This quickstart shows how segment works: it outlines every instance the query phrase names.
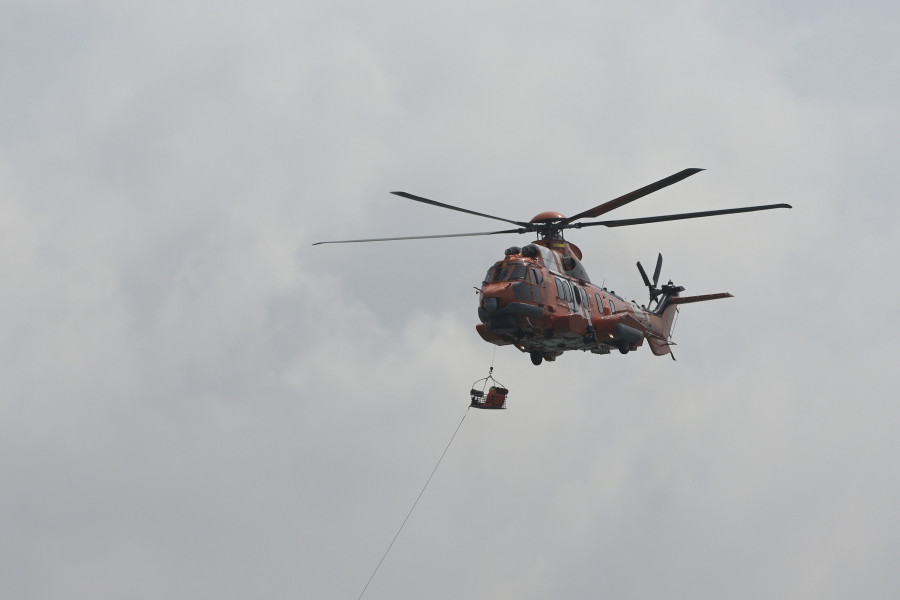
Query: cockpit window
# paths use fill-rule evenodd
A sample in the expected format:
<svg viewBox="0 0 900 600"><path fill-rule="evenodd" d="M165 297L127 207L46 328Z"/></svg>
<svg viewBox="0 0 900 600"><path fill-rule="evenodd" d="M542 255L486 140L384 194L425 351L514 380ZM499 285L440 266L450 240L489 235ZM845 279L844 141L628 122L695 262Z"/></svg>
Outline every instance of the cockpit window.
<svg viewBox="0 0 900 600"><path fill-rule="evenodd" d="M494 283L502 281L506 279L508 275L509 271L508 267L499 266L495 266L490 269L487 274L484 283Z"/></svg>
<svg viewBox="0 0 900 600"><path fill-rule="evenodd" d="M489 270L485 278L484 283L495 283L510 280L525 280L527 273L527 267L523 264L511 264L506 266L496 265Z"/></svg>
<svg viewBox="0 0 900 600"><path fill-rule="evenodd" d="M505 281L508 277L509 271L509 267L498 267L493 270L491 282L496 282Z"/></svg>

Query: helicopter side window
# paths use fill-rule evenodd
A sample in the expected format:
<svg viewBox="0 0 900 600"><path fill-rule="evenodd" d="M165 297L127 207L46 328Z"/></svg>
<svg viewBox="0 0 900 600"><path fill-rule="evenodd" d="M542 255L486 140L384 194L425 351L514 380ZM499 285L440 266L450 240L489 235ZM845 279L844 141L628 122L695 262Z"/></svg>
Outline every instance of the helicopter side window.
<svg viewBox="0 0 900 600"><path fill-rule="evenodd" d="M568 303L572 302L572 292L567 281L563 279L559 278L555 278L558 292L559 300L564 303Z"/></svg>
<svg viewBox="0 0 900 600"><path fill-rule="evenodd" d="M573 285L574 297L575 303L580 306L583 305L583 302L580 288L576 285Z"/></svg>
<svg viewBox="0 0 900 600"><path fill-rule="evenodd" d="M597 302L598 311L599 311L601 315L604 311L601 297L599 294L595 294L596 304Z"/></svg>
<svg viewBox="0 0 900 600"><path fill-rule="evenodd" d="M609 304L611 312L611 314L615 314L616 313L616 309L613 301L611 300L613 299L609 299Z"/></svg>
<svg viewBox="0 0 900 600"><path fill-rule="evenodd" d="M542 273L538 270L533 268L529 270L531 282L536 285L542 285L543 279Z"/></svg>

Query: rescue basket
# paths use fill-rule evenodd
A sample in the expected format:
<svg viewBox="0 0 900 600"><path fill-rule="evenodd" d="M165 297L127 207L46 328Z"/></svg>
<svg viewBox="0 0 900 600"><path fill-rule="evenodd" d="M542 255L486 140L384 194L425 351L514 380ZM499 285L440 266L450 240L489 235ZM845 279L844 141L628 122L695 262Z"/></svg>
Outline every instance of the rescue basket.
<svg viewBox="0 0 900 600"><path fill-rule="evenodd" d="M493 366L487 377L476 381L472 386L470 393L471 402L469 407L483 409L505 409L508 390L499 382L492 377ZM494 383L488 388L488 381ZM488 391L485 393L486 387Z"/></svg>

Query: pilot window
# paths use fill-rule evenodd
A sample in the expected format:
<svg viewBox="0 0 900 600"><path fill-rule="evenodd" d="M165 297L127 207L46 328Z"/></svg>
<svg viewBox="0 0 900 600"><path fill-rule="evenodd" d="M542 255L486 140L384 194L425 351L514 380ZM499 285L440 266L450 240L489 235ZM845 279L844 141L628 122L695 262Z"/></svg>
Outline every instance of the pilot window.
<svg viewBox="0 0 900 600"><path fill-rule="evenodd" d="M483 283L495 283L510 280L524 280L527 275L527 267L523 264L510 264L506 266L500 265L496 265L489 270Z"/></svg>
<svg viewBox="0 0 900 600"><path fill-rule="evenodd" d="M525 280L527 272L525 265L516 265L511 268L509 279L512 280Z"/></svg>
<svg viewBox="0 0 900 600"><path fill-rule="evenodd" d="M489 270L484 283L494 283L503 281L507 278L509 271L509 267L494 267Z"/></svg>

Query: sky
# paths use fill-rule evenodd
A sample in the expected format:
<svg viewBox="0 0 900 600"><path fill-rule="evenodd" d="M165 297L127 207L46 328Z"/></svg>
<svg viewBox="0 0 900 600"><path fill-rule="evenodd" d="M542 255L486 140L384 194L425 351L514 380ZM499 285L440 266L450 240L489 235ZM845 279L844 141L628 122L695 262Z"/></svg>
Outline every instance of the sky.
<svg viewBox="0 0 900 600"><path fill-rule="evenodd" d="M239 2L73 3L11 0L0 5L0 574L9 598L357 598L461 420L458 434L364 598L897 598L900 586L894 558L900 553L900 447L897 390L899 186L895 160L900 132L900 9L888 2L561 2ZM642 303L646 293L634 263L664 255L663 273L693 294L731 291L735 299L683 307L675 331L675 362L642 349L626 356L571 353L537 367L512 347L495 348L478 337L474 287L507 246L530 242L520 235L312 247L322 240L487 231L497 223L390 196L398 189L519 221L546 210L574 214L690 166L707 170L615 212L621 218L787 202L793 209L633 227L571 231L593 280ZM467 411L469 387L491 367L509 391L508 411Z"/></svg>

